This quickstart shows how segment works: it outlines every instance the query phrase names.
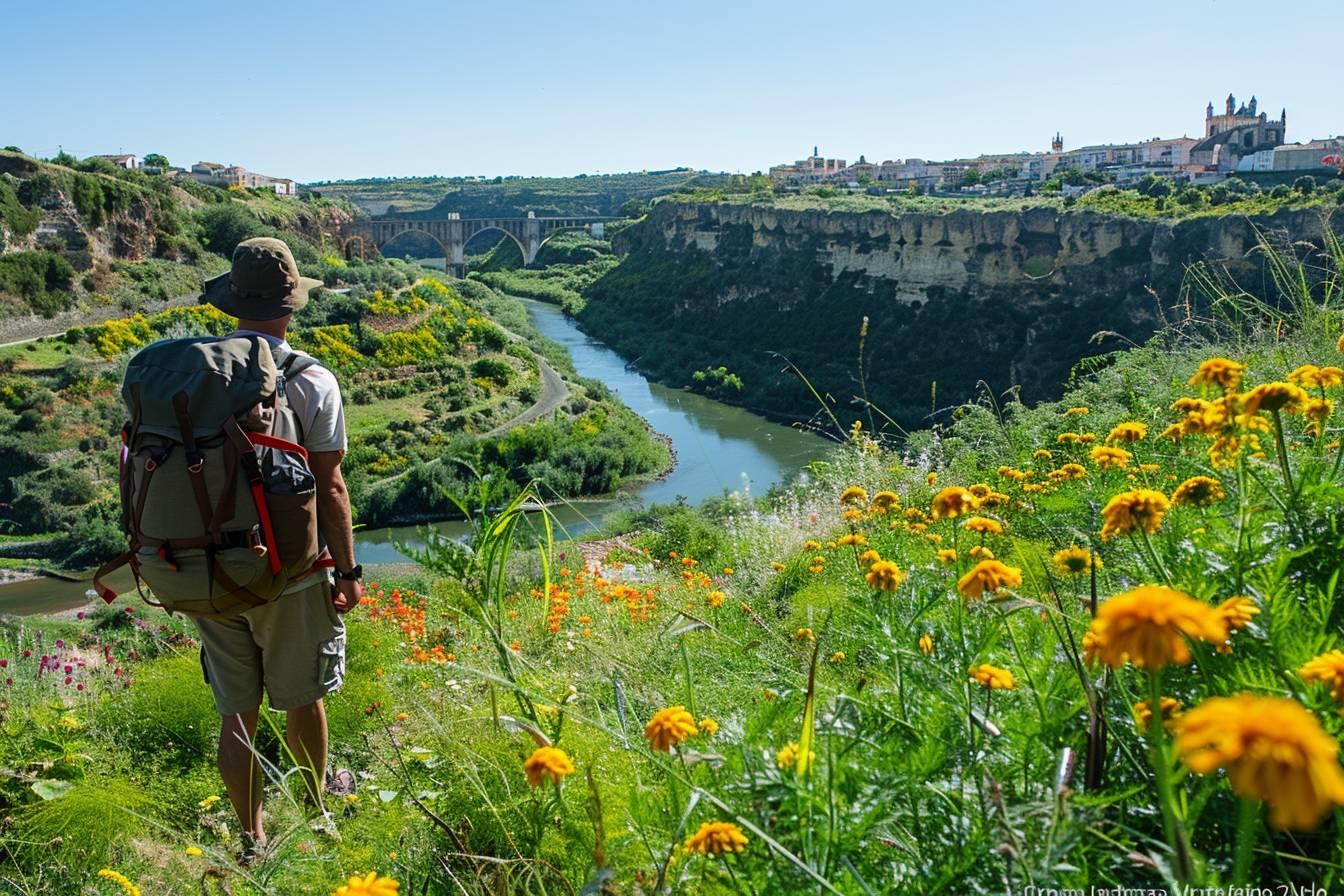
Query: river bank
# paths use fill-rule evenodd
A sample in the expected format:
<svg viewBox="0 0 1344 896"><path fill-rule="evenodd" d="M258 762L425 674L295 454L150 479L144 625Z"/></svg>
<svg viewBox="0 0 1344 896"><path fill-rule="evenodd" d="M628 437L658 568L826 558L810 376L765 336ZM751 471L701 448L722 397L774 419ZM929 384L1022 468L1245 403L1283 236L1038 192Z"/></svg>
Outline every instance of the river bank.
<svg viewBox="0 0 1344 896"><path fill-rule="evenodd" d="M610 348L586 334L556 306L523 299L529 318L539 333L566 348L579 375L601 382L665 441L674 465L660 475L633 482L610 496L553 502L550 510L563 537L573 537L596 531L614 514L655 503L697 503L731 492L763 493L826 453L829 443L813 433L772 423L746 411L703 396L650 382ZM470 527L466 520L421 522L356 531L357 555L367 568L407 563L399 546L423 547L423 526L455 538L468 534ZM27 615L65 611L87 604L87 583L31 578L0 586L0 613ZM120 583L133 594L133 582Z"/></svg>

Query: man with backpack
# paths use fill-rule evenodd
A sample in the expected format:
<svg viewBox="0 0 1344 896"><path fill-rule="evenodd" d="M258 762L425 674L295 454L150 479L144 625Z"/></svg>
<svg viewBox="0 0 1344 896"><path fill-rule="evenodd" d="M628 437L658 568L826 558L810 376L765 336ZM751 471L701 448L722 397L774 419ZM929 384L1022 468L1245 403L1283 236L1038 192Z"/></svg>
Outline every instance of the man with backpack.
<svg viewBox="0 0 1344 896"><path fill-rule="evenodd" d="M238 320L238 330L224 338L165 340L142 349L129 364L123 389L130 419L123 433L121 472L123 519L131 550L99 571L94 584L107 601L117 596L99 580L115 566L130 565L138 587L148 584L155 603L191 616L200 633L202 667L221 717L218 768L242 827L244 860L255 858L266 846L262 807L264 776L253 747L264 689L273 710L286 712L286 743L303 776L309 802L320 808L326 784L328 734L323 697L341 686L345 664L345 630L341 615L358 605L363 592L355 558L350 505L340 466L347 444L340 388L333 374L286 343L287 326L319 281L301 277L288 246L278 239L256 238L237 245L229 272L206 281L203 299ZM337 787L353 789L351 773L341 771ZM319 533L329 555L319 559ZM322 567L333 568L334 584Z"/></svg>

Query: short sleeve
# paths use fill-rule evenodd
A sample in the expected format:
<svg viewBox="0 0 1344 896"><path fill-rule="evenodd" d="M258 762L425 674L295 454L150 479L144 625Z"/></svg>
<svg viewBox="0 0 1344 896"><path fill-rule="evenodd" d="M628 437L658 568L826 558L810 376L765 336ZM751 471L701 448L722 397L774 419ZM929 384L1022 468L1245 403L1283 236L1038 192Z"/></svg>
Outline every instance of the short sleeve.
<svg viewBox="0 0 1344 896"><path fill-rule="evenodd" d="M314 365L301 371L286 388L295 393L290 401L302 423L304 447L310 452L345 451L348 445L340 387L334 375L323 367Z"/></svg>

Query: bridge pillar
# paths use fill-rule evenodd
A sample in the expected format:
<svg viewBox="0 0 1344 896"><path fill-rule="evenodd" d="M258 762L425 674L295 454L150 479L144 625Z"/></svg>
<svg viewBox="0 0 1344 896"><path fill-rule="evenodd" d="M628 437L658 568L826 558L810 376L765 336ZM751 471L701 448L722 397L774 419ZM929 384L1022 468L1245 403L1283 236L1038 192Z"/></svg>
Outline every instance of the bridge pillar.
<svg viewBox="0 0 1344 896"><path fill-rule="evenodd" d="M445 224L445 232L443 244L448 252L446 260L446 271L456 278L460 279L465 276L465 225L461 218L460 213L452 212Z"/></svg>
<svg viewBox="0 0 1344 896"><path fill-rule="evenodd" d="M539 251L542 240L541 221L537 219L534 212L529 212L527 217L523 223L524 266L529 267L533 264Z"/></svg>

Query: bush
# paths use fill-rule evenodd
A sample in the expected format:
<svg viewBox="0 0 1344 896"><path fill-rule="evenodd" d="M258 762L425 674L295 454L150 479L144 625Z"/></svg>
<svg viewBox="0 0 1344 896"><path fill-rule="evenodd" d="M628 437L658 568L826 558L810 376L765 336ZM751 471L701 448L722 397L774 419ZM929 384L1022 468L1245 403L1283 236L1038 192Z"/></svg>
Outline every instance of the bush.
<svg viewBox="0 0 1344 896"><path fill-rule="evenodd" d="M50 317L70 304L75 272L67 260L56 253L45 251L9 252L0 257L0 293L8 293L20 297L37 313Z"/></svg>

